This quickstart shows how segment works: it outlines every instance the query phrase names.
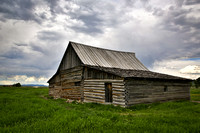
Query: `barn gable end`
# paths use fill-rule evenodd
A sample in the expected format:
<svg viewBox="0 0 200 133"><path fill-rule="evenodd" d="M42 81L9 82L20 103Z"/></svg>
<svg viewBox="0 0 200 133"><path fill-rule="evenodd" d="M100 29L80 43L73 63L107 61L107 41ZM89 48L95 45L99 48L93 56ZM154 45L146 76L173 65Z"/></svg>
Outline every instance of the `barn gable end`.
<svg viewBox="0 0 200 133"><path fill-rule="evenodd" d="M83 69L81 60L80 60L70 43L69 44L67 48L55 75L48 81L49 85L49 95L53 96L56 98L64 98L68 99L79 100L83 99L82 81L82 77Z"/></svg>
<svg viewBox="0 0 200 133"><path fill-rule="evenodd" d="M55 75L48 81L49 85L49 95L50 95L56 98L63 98L75 100L80 100L86 102L107 103L111 103L115 105L119 105L125 107L131 106L135 104L142 103L149 103L163 101L182 99L190 99L189 90L189 84L191 80L183 78L154 72L150 71L136 58L134 53L126 52L116 51L89 46L73 42L69 42L68 46L63 57Z"/></svg>

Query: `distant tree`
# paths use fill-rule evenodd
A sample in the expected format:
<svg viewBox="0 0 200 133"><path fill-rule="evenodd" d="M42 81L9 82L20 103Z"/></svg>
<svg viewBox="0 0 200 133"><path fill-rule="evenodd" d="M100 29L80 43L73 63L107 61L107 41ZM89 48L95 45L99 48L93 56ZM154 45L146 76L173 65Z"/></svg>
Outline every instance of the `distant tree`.
<svg viewBox="0 0 200 133"><path fill-rule="evenodd" d="M198 78L194 81L194 83L196 88L200 87L200 77Z"/></svg>
<svg viewBox="0 0 200 133"><path fill-rule="evenodd" d="M21 87L21 84L19 83L17 83L12 85L15 87Z"/></svg>

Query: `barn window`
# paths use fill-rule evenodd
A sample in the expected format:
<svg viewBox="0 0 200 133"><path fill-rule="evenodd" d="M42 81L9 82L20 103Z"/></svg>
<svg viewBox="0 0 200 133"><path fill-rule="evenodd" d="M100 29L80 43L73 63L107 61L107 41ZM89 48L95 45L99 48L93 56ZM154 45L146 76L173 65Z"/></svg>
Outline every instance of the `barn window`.
<svg viewBox="0 0 200 133"><path fill-rule="evenodd" d="M113 101L112 96L112 83L105 83L105 102L112 102Z"/></svg>
<svg viewBox="0 0 200 133"><path fill-rule="evenodd" d="M166 86L164 86L164 92L168 91L168 87Z"/></svg>
<svg viewBox="0 0 200 133"><path fill-rule="evenodd" d="M80 86L81 84L80 80L79 82L75 82L75 86Z"/></svg>

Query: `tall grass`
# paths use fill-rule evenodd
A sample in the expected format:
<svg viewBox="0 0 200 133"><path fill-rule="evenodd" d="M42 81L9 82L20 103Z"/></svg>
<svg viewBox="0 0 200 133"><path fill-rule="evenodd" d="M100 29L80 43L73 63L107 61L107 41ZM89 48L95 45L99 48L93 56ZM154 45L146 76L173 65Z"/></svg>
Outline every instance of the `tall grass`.
<svg viewBox="0 0 200 133"><path fill-rule="evenodd" d="M0 87L0 132L57 132L126 132L200 132L200 104L187 101L170 102L149 104L140 104L129 108L125 108L117 107L110 105L104 105L92 103L67 103L62 99L51 99L51 97L48 97L48 88L29 88L25 87L17 88L4 88ZM190 91L193 92L197 91Z"/></svg>
<svg viewBox="0 0 200 133"><path fill-rule="evenodd" d="M193 86L190 90L191 94L191 100L194 101L200 101L200 86L199 88L195 88Z"/></svg>

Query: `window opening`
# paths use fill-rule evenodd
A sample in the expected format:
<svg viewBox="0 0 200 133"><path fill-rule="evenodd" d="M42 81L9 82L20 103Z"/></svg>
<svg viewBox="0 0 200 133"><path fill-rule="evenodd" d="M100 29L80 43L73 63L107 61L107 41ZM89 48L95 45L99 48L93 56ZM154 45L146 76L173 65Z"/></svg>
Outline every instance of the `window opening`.
<svg viewBox="0 0 200 133"><path fill-rule="evenodd" d="M81 82L79 81L77 82L75 82L75 86L80 86L81 84Z"/></svg>
<svg viewBox="0 0 200 133"><path fill-rule="evenodd" d="M166 86L164 86L164 92L168 91L168 87Z"/></svg>

